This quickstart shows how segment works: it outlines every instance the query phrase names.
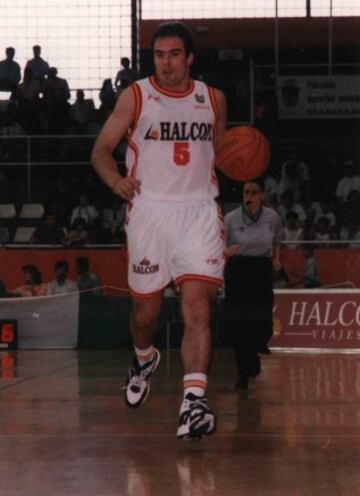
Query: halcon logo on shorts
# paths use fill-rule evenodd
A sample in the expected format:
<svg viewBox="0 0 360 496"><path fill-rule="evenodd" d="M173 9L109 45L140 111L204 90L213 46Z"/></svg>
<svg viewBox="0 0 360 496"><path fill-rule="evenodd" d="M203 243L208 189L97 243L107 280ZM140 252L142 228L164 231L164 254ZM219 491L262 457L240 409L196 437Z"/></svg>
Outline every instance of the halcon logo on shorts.
<svg viewBox="0 0 360 496"><path fill-rule="evenodd" d="M152 265L150 261L146 258L147 257L143 258L139 264L132 264L133 272L139 274L152 274L159 271L159 264L156 264Z"/></svg>

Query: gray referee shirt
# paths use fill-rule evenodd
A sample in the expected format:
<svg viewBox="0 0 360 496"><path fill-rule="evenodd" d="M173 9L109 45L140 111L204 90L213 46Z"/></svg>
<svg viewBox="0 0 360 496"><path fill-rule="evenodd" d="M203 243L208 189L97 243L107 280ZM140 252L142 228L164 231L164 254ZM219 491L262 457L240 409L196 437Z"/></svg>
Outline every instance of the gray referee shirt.
<svg viewBox="0 0 360 496"><path fill-rule="evenodd" d="M226 242L227 246L237 244L240 246L238 255L249 256L263 256L272 258L273 254L273 245L280 243L283 239L283 227L281 219L278 213L274 210L268 207L263 206L262 211L259 217L256 221L251 220L244 211L242 205L234 210L225 215Z"/></svg>

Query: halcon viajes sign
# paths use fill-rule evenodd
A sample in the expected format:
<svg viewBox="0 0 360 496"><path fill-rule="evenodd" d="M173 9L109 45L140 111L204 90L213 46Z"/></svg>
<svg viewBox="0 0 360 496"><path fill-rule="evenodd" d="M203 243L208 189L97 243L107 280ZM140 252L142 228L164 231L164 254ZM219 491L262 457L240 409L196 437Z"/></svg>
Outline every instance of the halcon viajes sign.
<svg viewBox="0 0 360 496"><path fill-rule="evenodd" d="M279 118L288 119L341 118L360 118L360 75L338 76L310 75L308 76L297 76L279 77L278 92L278 108Z"/></svg>
<svg viewBox="0 0 360 496"><path fill-rule="evenodd" d="M274 328L274 335L270 345L274 347L309 348L346 348L351 349L360 348L360 290L345 290L280 290L276 291L273 314Z"/></svg>

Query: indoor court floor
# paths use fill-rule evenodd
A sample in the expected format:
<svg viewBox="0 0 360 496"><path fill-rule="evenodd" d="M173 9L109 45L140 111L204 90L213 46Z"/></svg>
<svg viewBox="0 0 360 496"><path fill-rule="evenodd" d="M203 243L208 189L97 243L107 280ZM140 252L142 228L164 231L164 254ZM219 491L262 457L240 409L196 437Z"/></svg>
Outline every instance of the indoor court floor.
<svg viewBox="0 0 360 496"><path fill-rule="evenodd" d="M0 352L1 367L0 438L0 496L279 496L360 496L360 360L357 354L312 354L275 352L262 358L263 370L261 375L253 380L247 392L234 390L235 375L231 350L219 349L214 351L209 390L209 404L218 414L218 428L216 434L201 441L186 442L177 440L175 433L182 391L182 371L178 350L172 350L169 358L164 350L162 362L152 381L152 391L146 404L138 410L130 410L124 405L122 388L130 357L130 350L94 351L57 350Z"/></svg>

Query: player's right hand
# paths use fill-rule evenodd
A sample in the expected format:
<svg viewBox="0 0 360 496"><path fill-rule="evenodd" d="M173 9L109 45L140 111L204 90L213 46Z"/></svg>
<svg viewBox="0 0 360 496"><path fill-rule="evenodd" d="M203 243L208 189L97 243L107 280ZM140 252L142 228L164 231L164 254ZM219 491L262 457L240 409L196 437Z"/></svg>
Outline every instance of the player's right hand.
<svg viewBox="0 0 360 496"><path fill-rule="evenodd" d="M132 200L135 195L141 193L140 185L141 185L140 181L134 178L130 177L120 177L116 182L112 189L113 193L119 196L128 201Z"/></svg>

